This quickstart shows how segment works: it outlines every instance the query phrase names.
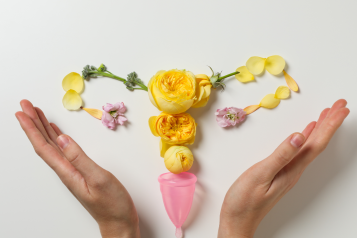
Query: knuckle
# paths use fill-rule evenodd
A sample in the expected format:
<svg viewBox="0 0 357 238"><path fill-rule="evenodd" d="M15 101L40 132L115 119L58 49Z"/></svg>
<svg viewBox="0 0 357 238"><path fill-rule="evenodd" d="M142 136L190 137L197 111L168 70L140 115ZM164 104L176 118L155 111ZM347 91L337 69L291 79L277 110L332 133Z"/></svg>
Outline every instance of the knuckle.
<svg viewBox="0 0 357 238"><path fill-rule="evenodd" d="M279 150L278 152L277 150L276 158L277 162L281 165L286 165L289 161L290 163L291 157L288 151L286 150Z"/></svg>
<svg viewBox="0 0 357 238"><path fill-rule="evenodd" d="M110 184L111 178L113 175L109 172L105 170L101 173L101 175L95 177L95 179L93 181L93 187L95 187L97 189L104 189Z"/></svg>

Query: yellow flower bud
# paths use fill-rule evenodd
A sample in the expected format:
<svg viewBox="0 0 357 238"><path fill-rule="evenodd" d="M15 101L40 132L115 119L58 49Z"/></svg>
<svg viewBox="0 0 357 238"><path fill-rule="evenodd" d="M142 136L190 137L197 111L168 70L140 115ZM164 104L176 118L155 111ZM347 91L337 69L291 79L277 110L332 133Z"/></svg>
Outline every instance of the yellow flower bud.
<svg viewBox="0 0 357 238"><path fill-rule="evenodd" d="M171 146L166 152L164 156L164 160L166 168L171 172L175 174L178 174L189 170L192 166L194 160L193 155L190 149L185 146Z"/></svg>

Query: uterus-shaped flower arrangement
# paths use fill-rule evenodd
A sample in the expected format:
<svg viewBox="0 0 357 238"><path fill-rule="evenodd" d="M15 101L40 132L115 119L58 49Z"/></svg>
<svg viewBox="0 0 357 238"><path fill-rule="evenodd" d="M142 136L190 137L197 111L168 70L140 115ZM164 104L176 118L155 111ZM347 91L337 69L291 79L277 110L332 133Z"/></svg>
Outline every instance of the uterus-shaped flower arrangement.
<svg viewBox="0 0 357 238"><path fill-rule="evenodd" d="M182 237L181 226L187 216L191 206L196 178L193 174L187 172L192 166L194 162L194 156L188 146L195 142L197 124L194 118L186 111L190 108L197 108L206 106L214 89L226 87L224 80L234 75L239 82L246 83L252 81L266 69L272 75L284 74L287 86L279 86L274 94L268 94L256 105L251 105L243 109L234 107L226 107L216 110L215 114L217 123L221 127L235 126L245 120L247 116L261 107L271 109L277 107L282 99L287 99L290 95L290 90L298 91L298 86L292 77L285 72L285 61L281 56L276 55L265 58L255 56L248 59L245 66L238 67L234 72L223 76L219 73L215 73L211 67L212 75L200 74L194 74L187 70L160 70L151 78L147 87L134 71L128 75L126 79L115 75L108 71L107 67L103 64L98 68L89 65L85 66L82 72L82 77L76 73L70 73L63 80L62 85L66 93L63 98L63 104L66 109L71 110L83 109L95 118L102 120L102 124L113 130L116 124L122 125L127 119L124 115L126 108L123 103L109 104L104 105L102 110L81 107L83 103L80 94L83 90L85 80L98 77L109 77L124 83L127 89L131 91L140 90L148 92L148 97L152 104L161 112L159 115L150 117L148 121L149 127L153 135L160 138L159 146L160 150L160 156L164 158L165 167L171 172L160 175L159 180L166 210L170 218L177 228L176 237ZM175 189L176 185L180 189Z"/></svg>

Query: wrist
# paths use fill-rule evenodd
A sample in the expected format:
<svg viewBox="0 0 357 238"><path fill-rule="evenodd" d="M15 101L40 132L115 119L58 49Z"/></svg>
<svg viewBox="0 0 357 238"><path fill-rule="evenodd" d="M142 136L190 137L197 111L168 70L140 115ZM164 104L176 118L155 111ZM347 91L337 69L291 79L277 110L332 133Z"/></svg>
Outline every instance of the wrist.
<svg viewBox="0 0 357 238"><path fill-rule="evenodd" d="M251 219L246 217L232 216L221 216L218 234L218 238L253 238L255 231L256 230L258 225L256 224L255 219Z"/></svg>
<svg viewBox="0 0 357 238"><path fill-rule="evenodd" d="M129 223L131 224L126 224L122 222L104 222L99 224L100 231L102 236L102 238L140 238L140 232L138 222L137 224Z"/></svg>

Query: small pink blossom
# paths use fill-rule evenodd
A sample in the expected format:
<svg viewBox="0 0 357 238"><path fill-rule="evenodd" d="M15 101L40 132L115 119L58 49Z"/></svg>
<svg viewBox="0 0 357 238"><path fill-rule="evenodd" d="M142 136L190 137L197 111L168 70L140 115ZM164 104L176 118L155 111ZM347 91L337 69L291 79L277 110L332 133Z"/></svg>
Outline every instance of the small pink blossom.
<svg viewBox="0 0 357 238"><path fill-rule="evenodd" d="M109 103L102 107L104 111L103 113L102 120L102 124L107 127L111 129L114 129L116 124L118 124L123 125L126 120L127 122L127 118L124 115L126 108L123 102L118 102L113 105Z"/></svg>
<svg viewBox="0 0 357 238"><path fill-rule="evenodd" d="M219 126L222 127L233 126L245 120L246 113L243 109L232 107L226 108L228 107L221 109L217 109L217 110L215 113L216 117L216 121L217 121Z"/></svg>

